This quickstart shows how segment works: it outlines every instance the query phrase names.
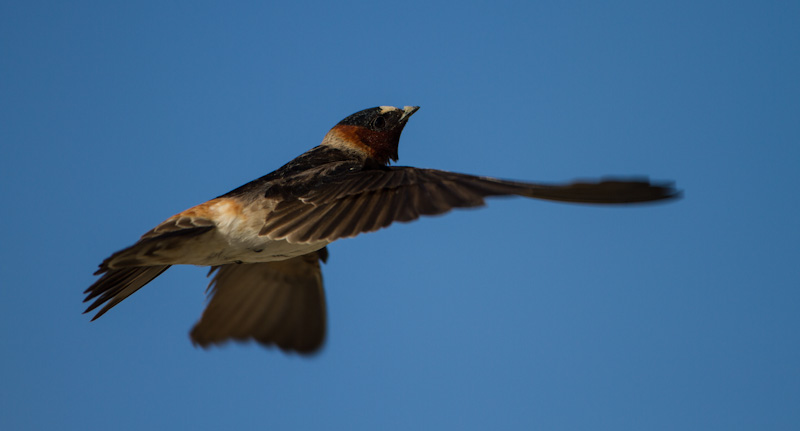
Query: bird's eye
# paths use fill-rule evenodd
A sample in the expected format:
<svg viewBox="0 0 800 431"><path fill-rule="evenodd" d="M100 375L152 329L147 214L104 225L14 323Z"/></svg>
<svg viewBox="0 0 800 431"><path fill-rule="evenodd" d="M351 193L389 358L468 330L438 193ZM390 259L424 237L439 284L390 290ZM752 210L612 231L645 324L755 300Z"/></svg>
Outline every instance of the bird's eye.
<svg viewBox="0 0 800 431"><path fill-rule="evenodd" d="M385 127L386 125L386 121L384 117L382 116L377 116L373 121L373 127L376 129L381 129Z"/></svg>

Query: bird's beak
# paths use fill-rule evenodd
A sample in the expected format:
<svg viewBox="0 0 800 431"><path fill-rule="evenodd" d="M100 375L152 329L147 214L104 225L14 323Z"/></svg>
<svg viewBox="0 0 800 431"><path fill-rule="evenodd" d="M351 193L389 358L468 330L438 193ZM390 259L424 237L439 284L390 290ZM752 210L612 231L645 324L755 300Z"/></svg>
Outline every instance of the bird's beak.
<svg viewBox="0 0 800 431"><path fill-rule="evenodd" d="M420 107L418 106L404 106L403 111L403 113L399 121L402 122L406 122L410 116L420 109Z"/></svg>

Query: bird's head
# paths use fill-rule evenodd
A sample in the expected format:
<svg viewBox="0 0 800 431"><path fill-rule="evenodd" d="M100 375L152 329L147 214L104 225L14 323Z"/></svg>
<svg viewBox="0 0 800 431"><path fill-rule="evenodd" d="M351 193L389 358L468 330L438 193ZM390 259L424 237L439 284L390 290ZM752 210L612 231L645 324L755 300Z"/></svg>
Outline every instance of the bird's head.
<svg viewBox="0 0 800 431"><path fill-rule="evenodd" d="M388 164L390 160L394 161L398 160L398 146L401 133L410 116L418 110L419 106L406 106L402 109L390 106L381 106L363 110L349 116L344 119L331 129L325 137L322 144L358 152L366 158L371 159L383 165Z"/></svg>

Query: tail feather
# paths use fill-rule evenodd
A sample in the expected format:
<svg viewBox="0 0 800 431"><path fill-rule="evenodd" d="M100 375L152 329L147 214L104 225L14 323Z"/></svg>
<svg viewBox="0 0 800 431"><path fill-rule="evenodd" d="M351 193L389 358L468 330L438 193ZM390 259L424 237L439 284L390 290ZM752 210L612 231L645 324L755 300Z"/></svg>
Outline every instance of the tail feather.
<svg viewBox="0 0 800 431"><path fill-rule="evenodd" d="M88 313L105 303L105 305L91 320L95 320L126 298L168 269L171 265L160 265L158 266L132 267L117 269L105 269L105 273L88 288L85 292L87 295L83 302L87 302L94 298L98 298L83 312Z"/></svg>

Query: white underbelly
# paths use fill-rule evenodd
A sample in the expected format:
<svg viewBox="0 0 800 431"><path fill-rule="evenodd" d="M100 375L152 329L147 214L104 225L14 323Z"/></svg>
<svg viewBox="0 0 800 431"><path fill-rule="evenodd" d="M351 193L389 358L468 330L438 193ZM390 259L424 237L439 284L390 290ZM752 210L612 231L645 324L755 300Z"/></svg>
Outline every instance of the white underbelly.
<svg viewBox="0 0 800 431"><path fill-rule="evenodd" d="M172 262L180 264L205 265L220 265L234 263L256 263L282 260L311 253L324 247L331 242L323 241L303 244L291 243L285 240L271 240L264 237L250 238L244 241L239 241L235 238L224 237L217 232L209 232L210 237L199 241L195 244L186 244L180 254L172 256Z"/></svg>
<svg viewBox="0 0 800 431"><path fill-rule="evenodd" d="M218 265L234 263L255 263L282 260L310 253L325 247L331 241L320 241L309 243L291 243L285 240L274 240L259 234L268 212L260 203L242 208L228 199L220 198L207 207L207 211L215 222L215 229L186 241L171 257L173 263L200 265Z"/></svg>
<svg viewBox="0 0 800 431"><path fill-rule="evenodd" d="M229 263L232 261L250 263L264 262L282 260L311 253L324 247L331 242L325 241L303 244L290 243L285 240L266 240L259 242L252 241L242 244L230 244L225 251L224 259Z"/></svg>

